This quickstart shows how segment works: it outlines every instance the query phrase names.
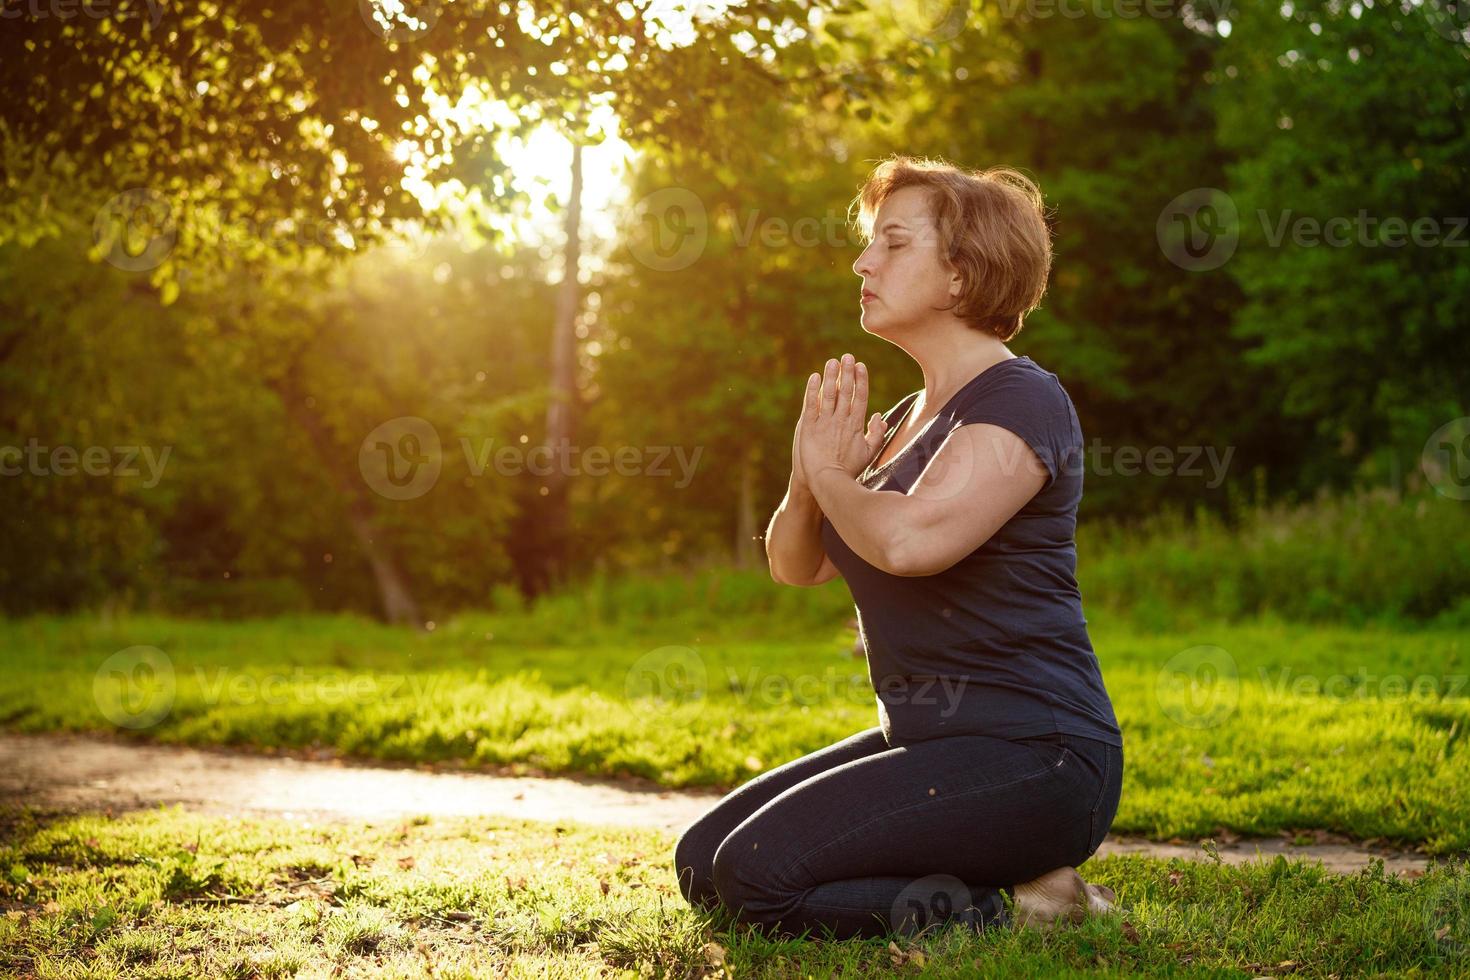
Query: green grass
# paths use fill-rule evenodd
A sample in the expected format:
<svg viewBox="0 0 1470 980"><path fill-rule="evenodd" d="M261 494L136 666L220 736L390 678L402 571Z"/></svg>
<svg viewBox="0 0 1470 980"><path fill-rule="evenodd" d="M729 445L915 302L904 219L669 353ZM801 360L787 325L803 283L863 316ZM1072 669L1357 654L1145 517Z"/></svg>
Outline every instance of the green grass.
<svg viewBox="0 0 1470 980"><path fill-rule="evenodd" d="M419 634L342 616L215 623L159 618L37 618L0 624L10 669L0 676L0 724L21 731L106 731L170 742L276 749L323 747L348 756L530 771L642 775L671 787L711 786L723 789L877 722L863 661L850 655L853 633L840 625L788 628L782 613L700 617L698 611L632 625L586 617L548 637L536 617L513 613L464 615ZM1092 632L1125 737L1125 784L1115 830L1165 838L1228 830L1250 834L1320 830L1420 845L1432 854L1470 849L1469 649L1464 631L1452 628L1326 627L1274 622L1198 623L1168 632L1147 631L1119 619L1093 620ZM152 657L172 672L172 680L143 669ZM109 660L136 673L119 675L102 668Z"/></svg>
<svg viewBox="0 0 1470 980"><path fill-rule="evenodd" d="M1470 871L1463 862L1432 865L1424 877L1392 878L1380 864L1345 878L1281 859L1244 866L1114 856L1087 863L1086 877L1116 888L1127 915L1056 934L940 930L918 937L836 943L774 940L684 905L671 872L673 836L659 832L489 819L322 826L155 811L68 817L0 810L0 974L44 977L511 976L1127 976L1470 976ZM40 617L0 622L0 726L18 731L93 731L184 744L326 750L346 756L514 771L646 776L670 787L734 785L877 722L864 662L852 655L851 601L841 581L811 590L776 587L762 572L711 572L653 580L599 578L523 611L502 590L495 611L444 617L429 633L395 629L347 615L213 622L147 615ZM1406 844L1452 859L1470 850L1470 665L1456 512L1372 500L1321 519L1306 511L1256 514L1232 531L1208 522L1095 535L1083 546L1090 629L1125 734L1125 782L1115 830L1159 838L1326 830ZM1386 546L1357 555L1353 536L1329 529L1340 518Z"/></svg>
<svg viewBox="0 0 1470 980"><path fill-rule="evenodd" d="M1042 977L1146 975L1203 977L1302 976L1470 976L1470 869L1438 864L1416 880L1386 876L1381 863L1341 878L1283 858L1242 866L1117 856L1085 865L1086 878L1115 888L1125 914L1050 934L996 928L982 934L944 925L917 936L835 942L773 938L684 904L671 871L672 837L665 833L495 819L416 819L398 823L317 826L276 820L234 819L155 808L123 815L55 817L11 809L0 822L0 974L50 977L526 976L937 976Z"/></svg>

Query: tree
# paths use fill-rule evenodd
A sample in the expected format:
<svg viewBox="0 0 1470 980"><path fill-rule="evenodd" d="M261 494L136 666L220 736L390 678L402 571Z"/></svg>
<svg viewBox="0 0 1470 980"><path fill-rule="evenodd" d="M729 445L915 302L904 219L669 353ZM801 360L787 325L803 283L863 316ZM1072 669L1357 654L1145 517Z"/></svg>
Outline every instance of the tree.
<svg viewBox="0 0 1470 980"><path fill-rule="evenodd" d="M148 188L178 226L178 242L154 275L158 285L175 278L183 266L217 258L219 229L283 225L310 236L325 223L348 231L359 243L374 240L394 221L426 217L412 184L403 181L406 159L422 169L424 182L456 187L491 211L513 203L506 166L492 151L496 130L523 136L544 120L574 121L593 102L613 102L633 140L731 157L748 151L727 141L710 111L793 85L816 92L863 87L836 67L816 65L817 45L791 43L832 0L769 0L730 7L713 19L690 18L687 38L670 39L668 16L628 3L587 5L563 0L538 4L533 14L511 4L452 2L390 13L381 6L286 0L268 5L211 0L186 8L141 7L121 1L98 16L60 17L42 5L16 5L0 38L0 82L7 90L0 131L20 192L0 226L25 241L56 231L55 214L69 209L90 219L106 200L129 186ZM237 259L258 259L272 251L257 242Z"/></svg>
<svg viewBox="0 0 1470 980"><path fill-rule="evenodd" d="M1378 480L1414 472L1426 439L1439 425L1470 412L1470 343L1463 310L1470 301L1470 166L1470 47L1464 27L1442 5L1350 5L1300 0L1283 8L1248 6L1232 15L1233 30L1216 73L1220 142L1237 156L1229 171L1240 242L1228 268L1246 295L1236 330L1255 345L1250 362L1267 367L1281 380L1283 416L1315 423L1304 467L1305 485L1345 481L1359 467Z"/></svg>
<svg viewBox="0 0 1470 980"><path fill-rule="evenodd" d="M664 15L633 5L538 4L536 11L508 4L453 3L412 8L291 2L267 5L207 1L187 10L122 5L77 19L35 5L7 11L8 28L0 37L0 77L10 93L0 119L0 151L14 167L16 196L0 222L0 239L28 244L96 215L94 254L148 273L166 306L186 289L209 290L217 303L239 302L215 320L240 343L253 374L266 380L326 464L333 444L330 426L307 403L298 359L317 338L277 333L250 339L263 310L259 296L227 288L233 282L268 284L282 267L315 271L323 258L378 240L397 222L421 218L441 227L449 212L424 205L419 195L446 188L483 217L515 205L505 164L491 150L496 126L521 136L547 118L571 126L592 102L613 100L634 139L695 152L737 167L755 151L729 139L717 120L759 93L869 91L880 79L818 62L831 46L791 43L814 32L830 0L771 0L733 7L712 19L691 18L686 39L672 41ZM340 465L326 465L377 581L389 619L418 619L417 604L360 488ZM562 343L555 363L564 384L568 359ZM417 181L404 180L407 163L417 169ZM551 429L566 428L553 408ZM127 244L141 230L144 249Z"/></svg>
<svg viewBox="0 0 1470 980"><path fill-rule="evenodd" d="M1038 180L1051 214L1055 256L1047 296L1011 345L1056 372L1076 403L1085 438L1087 491L1083 505L1086 516L1137 514L1171 501L1219 500L1223 493L1200 476L1132 471L1117 463L1119 450L1170 449L1176 462L1201 444L1231 455L1233 473L1252 463L1270 468L1292 465L1293 435L1272 430L1268 375L1244 360L1248 342L1230 333L1239 291L1227 272L1180 268L1161 249L1157 224L1175 196L1223 182L1225 158L1215 145L1215 121L1208 81L1220 39L1202 5L1148 5L1149 16L1120 16L1118 10L1004 4L987 7L925 67L920 93L890 130L909 153L942 156L972 170L1001 164L1018 167Z"/></svg>

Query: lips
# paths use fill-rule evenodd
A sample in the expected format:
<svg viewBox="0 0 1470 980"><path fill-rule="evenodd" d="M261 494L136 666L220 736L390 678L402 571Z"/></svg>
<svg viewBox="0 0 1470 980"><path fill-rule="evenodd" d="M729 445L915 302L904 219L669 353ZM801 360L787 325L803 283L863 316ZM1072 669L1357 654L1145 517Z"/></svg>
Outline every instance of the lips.
<svg viewBox="0 0 1470 980"><path fill-rule="evenodd" d="M876 294L869 290L864 289L861 294L860 302L866 302L872 299L877 299Z"/></svg>

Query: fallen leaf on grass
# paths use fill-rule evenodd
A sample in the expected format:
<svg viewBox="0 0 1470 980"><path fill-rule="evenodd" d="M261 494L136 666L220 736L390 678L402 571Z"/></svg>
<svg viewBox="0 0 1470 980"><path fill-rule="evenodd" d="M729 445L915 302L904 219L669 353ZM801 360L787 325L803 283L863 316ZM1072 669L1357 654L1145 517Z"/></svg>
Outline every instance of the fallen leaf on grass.
<svg viewBox="0 0 1470 980"><path fill-rule="evenodd" d="M889 942L888 951L892 966L901 967L907 963L911 963L920 968L924 966L927 958L921 950L913 949L907 951L900 949L895 942Z"/></svg>
<svg viewBox="0 0 1470 980"><path fill-rule="evenodd" d="M405 856L397 859L398 867L403 870L408 870L414 868L415 864L415 859L411 856Z"/></svg>

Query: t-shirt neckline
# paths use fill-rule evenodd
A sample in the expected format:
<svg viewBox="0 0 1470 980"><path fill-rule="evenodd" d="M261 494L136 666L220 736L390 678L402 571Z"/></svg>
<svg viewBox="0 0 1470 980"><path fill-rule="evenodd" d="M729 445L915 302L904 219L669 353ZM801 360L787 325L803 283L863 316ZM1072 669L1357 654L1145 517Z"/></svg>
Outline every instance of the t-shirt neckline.
<svg viewBox="0 0 1470 980"><path fill-rule="evenodd" d="M891 468L912 450L928 433L933 424L949 410L960 397L992 371L1008 363L1023 360L1030 360L1029 355L1019 355L999 361L983 370L954 393L941 408L908 443L898 453L877 469L866 469L859 479L863 482ZM906 419L922 389L909 395L912 399L888 437L890 440ZM886 439L875 457L881 455L889 443Z"/></svg>

